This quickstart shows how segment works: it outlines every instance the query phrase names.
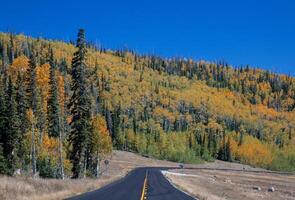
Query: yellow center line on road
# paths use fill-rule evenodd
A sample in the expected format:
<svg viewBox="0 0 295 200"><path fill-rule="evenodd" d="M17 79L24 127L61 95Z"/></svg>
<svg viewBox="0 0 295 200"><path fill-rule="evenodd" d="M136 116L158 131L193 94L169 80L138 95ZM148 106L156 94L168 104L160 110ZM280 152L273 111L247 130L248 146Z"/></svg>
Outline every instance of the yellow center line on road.
<svg viewBox="0 0 295 200"><path fill-rule="evenodd" d="M140 200L145 200L146 199L145 196L146 198L147 188L147 177L148 173L146 170L146 173L143 186L142 190L142 194Z"/></svg>

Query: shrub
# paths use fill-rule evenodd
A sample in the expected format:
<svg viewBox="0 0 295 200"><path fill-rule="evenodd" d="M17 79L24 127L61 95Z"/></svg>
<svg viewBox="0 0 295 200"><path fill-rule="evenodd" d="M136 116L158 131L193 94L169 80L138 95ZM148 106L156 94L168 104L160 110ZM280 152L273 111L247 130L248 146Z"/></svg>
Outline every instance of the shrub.
<svg viewBox="0 0 295 200"><path fill-rule="evenodd" d="M42 159L38 159L37 164L37 168L39 172L39 176L43 178L57 178L57 172L56 168L52 163L50 159L46 158L40 158Z"/></svg>

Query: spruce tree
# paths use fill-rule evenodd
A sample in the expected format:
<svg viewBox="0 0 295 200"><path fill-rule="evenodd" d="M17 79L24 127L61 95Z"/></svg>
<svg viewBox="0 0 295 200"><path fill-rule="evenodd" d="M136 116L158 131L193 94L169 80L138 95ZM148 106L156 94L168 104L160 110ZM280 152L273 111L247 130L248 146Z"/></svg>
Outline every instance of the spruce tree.
<svg viewBox="0 0 295 200"><path fill-rule="evenodd" d="M232 155L230 146L231 146L230 142L230 138L228 138L226 146L227 161L230 161L231 163L232 159Z"/></svg>
<svg viewBox="0 0 295 200"><path fill-rule="evenodd" d="M58 98L58 90L56 77L55 72L55 66L52 48L50 51L50 61L49 59L50 65L50 90L48 104L48 132L49 136L54 137L58 137L59 139L59 168L60 178L64 180L63 154L62 156L63 148L63 136L61 126L61 112L59 103Z"/></svg>
<svg viewBox="0 0 295 200"><path fill-rule="evenodd" d="M4 135L6 127L5 128L6 124L6 121L7 117L5 116L6 112L5 97L4 85L3 83L2 76L0 76L0 145L3 145Z"/></svg>
<svg viewBox="0 0 295 200"><path fill-rule="evenodd" d="M8 171L7 162L6 157L3 151L3 149L4 143L6 139L7 123L6 109L5 96L4 85L1 75L0 78L0 174L6 174Z"/></svg>
<svg viewBox="0 0 295 200"><path fill-rule="evenodd" d="M60 128L59 116L60 114L60 108L58 100L58 93L57 82L55 72L55 67L53 62L50 62L50 83L49 81L50 87L48 103L48 132L49 136L53 137L57 137L59 136Z"/></svg>
<svg viewBox="0 0 295 200"><path fill-rule="evenodd" d="M16 83L16 101L18 105L17 106L17 114L21 123L20 124L19 128L21 132L20 139L19 143L18 154L20 158L22 157L24 158L25 152L24 141L24 137L28 126L28 122L26 116L26 107L27 109L26 98L25 89L24 76L19 73L18 74L18 75ZM22 164L24 164L24 160L23 158L22 160Z"/></svg>
<svg viewBox="0 0 295 200"><path fill-rule="evenodd" d="M80 29L78 33L78 37L76 46L77 50L74 54L72 61L72 69L71 73L72 79L71 89L73 94L72 95L69 104L70 112L71 110L72 120L70 124L72 129L69 136L69 141L72 147L70 158L72 162L73 166L72 170L73 174L73 178L78 178L85 177L86 171L86 164L88 160L88 156L90 140L91 130L91 99L89 89L89 84L87 81L88 75L86 62L87 50L86 48L85 33L83 29Z"/></svg>
<svg viewBox="0 0 295 200"><path fill-rule="evenodd" d="M3 154L3 148L1 144L0 145L0 174L8 174L9 172L9 167L7 166L7 162Z"/></svg>
<svg viewBox="0 0 295 200"><path fill-rule="evenodd" d="M7 119L7 123L6 138L5 136L6 141L4 141L4 153L6 156L11 172L12 173L16 167L18 167L19 162L17 153L17 149L20 141L21 135L20 124L21 124L17 111L16 93L15 88L9 76L8 87L8 88L6 92L6 102L7 110L6 114L8 121Z"/></svg>

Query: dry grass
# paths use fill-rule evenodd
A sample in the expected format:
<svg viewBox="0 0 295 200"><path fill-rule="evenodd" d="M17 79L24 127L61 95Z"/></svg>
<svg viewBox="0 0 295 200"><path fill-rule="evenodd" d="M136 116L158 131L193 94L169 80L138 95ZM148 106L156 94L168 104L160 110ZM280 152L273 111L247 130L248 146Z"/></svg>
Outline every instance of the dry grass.
<svg viewBox="0 0 295 200"><path fill-rule="evenodd" d="M18 177L19 178L7 177L0 177L0 199L7 200L13 199L17 200L52 199L59 199L79 193L95 189L100 187L113 180L112 178L103 178L96 180L91 179L75 180L70 180L70 179L62 181L62 180L37 179Z"/></svg>
<svg viewBox="0 0 295 200"><path fill-rule="evenodd" d="M205 166L200 165L198 169L184 169L170 170L173 172L185 174L191 174L194 176L180 176L171 174L167 174L168 179L178 187L197 197L202 200L230 200L228 199L237 200L258 200L262 199L271 200L295 200L295 175L289 174L268 173L263 170L236 164L227 163L218 161L219 162L205 164L208 169L199 169ZM268 187L275 187L275 192L268 192ZM247 171L235 171L235 170L247 167ZM254 186L261 188L261 191L253 190ZM211 170L218 167L221 170ZM235 169L229 171L221 169ZM252 171L260 171L259 173Z"/></svg>
<svg viewBox="0 0 295 200"><path fill-rule="evenodd" d="M44 200L57 199L61 199L75 195L85 192L97 189L117 179L121 178L126 175L129 171L137 167L150 166L177 166L177 164L172 162L164 161L160 161L148 158L142 157L132 153L119 151L115 151L110 159L110 163L107 170L104 166L102 169L104 172L100 178L96 179L84 179L76 180L68 179L64 180L46 179L35 179L28 177L10 177L4 176L0 177L0 200L35 200L40 199Z"/></svg>

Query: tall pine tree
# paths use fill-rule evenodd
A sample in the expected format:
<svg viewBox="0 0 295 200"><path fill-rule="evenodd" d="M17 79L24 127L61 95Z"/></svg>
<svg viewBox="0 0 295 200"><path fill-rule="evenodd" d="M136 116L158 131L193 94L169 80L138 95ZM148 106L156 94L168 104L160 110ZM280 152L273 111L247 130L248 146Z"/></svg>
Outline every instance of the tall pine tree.
<svg viewBox="0 0 295 200"><path fill-rule="evenodd" d="M21 164L24 168L26 157L24 139L25 141L25 135L28 125L28 123L26 115L26 110L27 106L26 101L25 87L24 76L19 73L18 74L18 75L16 83L16 101L18 105L17 106L17 114L20 121L21 122L19 126L20 132L18 148L18 152L17 152L20 159Z"/></svg>
<svg viewBox="0 0 295 200"><path fill-rule="evenodd" d="M0 76L0 172L1 174L8 173L7 160L3 150L4 148L4 144L6 139L7 123L7 118L6 113L7 107L6 109L5 93L4 82L2 76Z"/></svg>
<svg viewBox="0 0 295 200"><path fill-rule="evenodd" d="M69 136L69 141L72 147L70 158L72 162L73 166L72 170L73 174L73 178L78 178L85 177L86 171L86 165L88 161L88 155L90 142L91 130L91 99L89 89L89 83L87 82L88 76L86 61L87 51L86 47L85 34L84 30L80 29L78 33L78 37L76 46L77 50L74 54L72 61L72 72L71 70L72 82L71 89L73 93L70 100L69 105L70 110L72 115L72 120L70 124L72 129Z"/></svg>
<svg viewBox="0 0 295 200"><path fill-rule="evenodd" d="M58 100L58 93L57 82L55 72L55 66L53 60L52 62L53 57L51 55L50 62L50 87L48 103L48 132L49 136L53 137L57 137L59 136L60 128L60 124L59 120L60 114L60 106Z"/></svg>
<svg viewBox="0 0 295 200"><path fill-rule="evenodd" d="M20 119L17 112L16 91L10 77L9 76L8 87L8 88L6 92L6 102L7 110L6 115L8 120L6 134L4 145L4 154L5 154L8 161L9 167L12 173L16 167L19 167L19 161L17 153L18 146L21 138L21 134L20 125L21 124Z"/></svg>
<svg viewBox="0 0 295 200"><path fill-rule="evenodd" d="M49 58L50 66L50 90L48 104L48 130L49 136L54 137L58 137L59 139L59 169L60 179L64 179L63 155L63 137L61 125L61 111L58 99L58 90L56 77L55 72L55 66L53 54L53 50L51 48L50 50L50 60Z"/></svg>

